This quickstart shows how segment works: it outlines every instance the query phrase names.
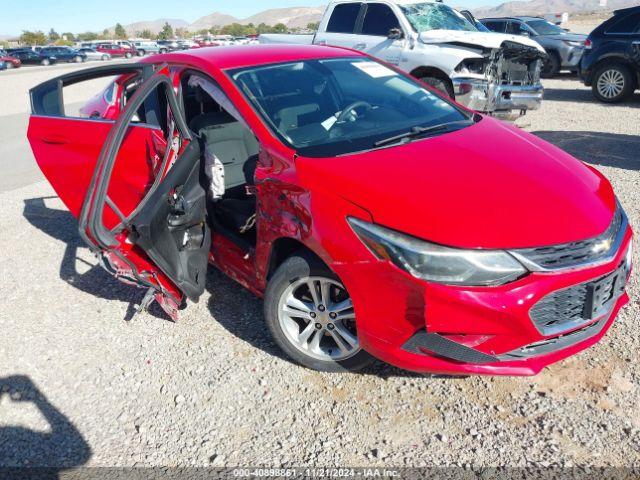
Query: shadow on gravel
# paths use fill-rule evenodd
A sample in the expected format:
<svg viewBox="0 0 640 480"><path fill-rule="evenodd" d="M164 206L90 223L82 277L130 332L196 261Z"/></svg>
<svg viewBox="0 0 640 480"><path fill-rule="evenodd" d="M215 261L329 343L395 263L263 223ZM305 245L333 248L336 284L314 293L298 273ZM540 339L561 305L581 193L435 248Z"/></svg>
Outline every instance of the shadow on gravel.
<svg viewBox="0 0 640 480"><path fill-rule="evenodd" d="M215 268L210 268L207 280L207 289L211 294L208 304L208 308L215 320L233 335L268 354L289 362L292 362L279 348L272 339L263 317L263 302L237 283ZM418 378L422 377L455 379L463 377L440 375L424 375L402 370L381 362L377 362L364 370L360 374L376 376L385 379L399 377Z"/></svg>
<svg viewBox="0 0 640 480"><path fill-rule="evenodd" d="M555 145L581 160L594 165L613 167L631 170L640 170L640 158L638 154L640 150L640 136L596 132L574 131L538 131L533 133L543 139Z"/></svg>
<svg viewBox="0 0 640 480"><path fill-rule="evenodd" d="M47 430L37 431L17 425L0 426L0 478L36 478L46 480L58 479L61 472L67 469L79 467L90 459L92 452L84 438L70 420L53 406L27 376L11 376L0 379L0 414L10 408L27 408L33 411L34 407L47 423Z"/></svg>
<svg viewBox="0 0 640 480"><path fill-rule="evenodd" d="M130 319L135 310L135 305L140 303L144 295L143 291L118 281L98 265L91 264L81 259L78 254L82 250L89 251L79 236L78 231L77 221L69 211L47 207L45 201L57 199L57 197L42 197L25 200L23 215L31 225L53 238L66 244L65 250L60 266L60 278L67 283L84 292L108 300L114 300L130 303L125 319ZM154 302L149 309L149 313L155 317L170 320L161 308ZM78 264L83 265L82 273L78 271Z"/></svg>
<svg viewBox="0 0 640 480"><path fill-rule="evenodd" d="M596 104L606 107L617 108L624 107L628 108L631 107L640 108L640 94L636 94L632 97L620 103L612 104L606 104L595 99L590 89L567 89L545 88L544 95L544 101L550 101L573 102L582 102Z"/></svg>

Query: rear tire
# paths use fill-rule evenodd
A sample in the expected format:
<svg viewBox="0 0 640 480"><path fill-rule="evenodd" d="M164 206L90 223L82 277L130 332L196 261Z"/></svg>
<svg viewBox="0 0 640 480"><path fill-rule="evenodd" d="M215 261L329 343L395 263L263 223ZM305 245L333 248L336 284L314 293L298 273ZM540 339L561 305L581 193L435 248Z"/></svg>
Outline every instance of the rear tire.
<svg viewBox="0 0 640 480"><path fill-rule="evenodd" d="M143 50L138 50L137 53L138 57L139 55L140 57L145 56L146 52Z"/></svg>
<svg viewBox="0 0 640 480"><path fill-rule="evenodd" d="M372 363L375 359L360 347L355 326L355 318L349 295L339 279L326 265L314 256L306 252L300 252L287 259L276 271L270 280L265 294L264 309L265 320L273 338L280 348L294 361L308 368L320 371L331 372L357 371ZM315 295L311 293L311 284L315 291Z"/></svg>
<svg viewBox="0 0 640 480"><path fill-rule="evenodd" d="M14 68L14 65L13 64L9 62L5 62L6 69L9 70Z"/></svg>
<svg viewBox="0 0 640 480"><path fill-rule="evenodd" d="M132 58L132 54L129 52L128 51L125 55L126 60L127 59L131 59Z"/></svg>
<svg viewBox="0 0 640 480"><path fill-rule="evenodd" d="M449 98L454 99L454 93L453 88L450 83L446 80L439 78L426 76L428 77L422 77L420 80L440 91L446 94Z"/></svg>
<svg viewBox="0 0 640 480"><path fill-rule="evenodd" d="M167 49L160 49L159 53L161 54L165 54L167 53Z"/></svg>
<svg viewBox="0 0 640 480"><path fill-rule="evenodd" d="M631 71L625 65L617 64L607 64L599 67L594 76L592 90L595 97L600 101L606 103L618 103L631 96L636 88L635 79Z"/></svg>
<svg viewBox="0 0 640 480"><path fill-rule="evenodd" d="M102 57L102 61L106 61L109 60L109 56L107 55L103 55Z"/></svg>
<svg viewBox="0 0 640 480"><path fill-rule="evenodd" d="M46 66L50 66L51 64L50 60L48 59L44 59L41 61L41 65Z"/></svg>
<svg viewBox="0 0 640 480"><path fill-rule="evenodd" d="M74 62L77 63L82 63L83 60L81 56L77 56L75 57L74 58Z"/></svg>

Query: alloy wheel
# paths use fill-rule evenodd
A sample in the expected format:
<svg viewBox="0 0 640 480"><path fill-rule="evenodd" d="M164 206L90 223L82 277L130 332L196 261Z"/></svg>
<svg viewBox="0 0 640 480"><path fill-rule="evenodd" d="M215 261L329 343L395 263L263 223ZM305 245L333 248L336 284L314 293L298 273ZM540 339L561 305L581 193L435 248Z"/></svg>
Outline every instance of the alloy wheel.
<svg viewBox="0 0 640 480"><path fill-rule="evenodd" d="M278 322L288 341L297 349L303 353L318 360L329 361L341 361L354 356L361 350L357 335L353 304L344 286L338 281L324 277L313 276L301 278L289 285L280 298L278 309Z"/></svg>
<svg viewBox="0 0 640 480"><path fill-rule="evenodd" d="M598 79L597 84L598 93L603 97L607 99L613 99L621 95L625 88L625 80L623 75L618 69L610 69L603 72Z"/></svg>

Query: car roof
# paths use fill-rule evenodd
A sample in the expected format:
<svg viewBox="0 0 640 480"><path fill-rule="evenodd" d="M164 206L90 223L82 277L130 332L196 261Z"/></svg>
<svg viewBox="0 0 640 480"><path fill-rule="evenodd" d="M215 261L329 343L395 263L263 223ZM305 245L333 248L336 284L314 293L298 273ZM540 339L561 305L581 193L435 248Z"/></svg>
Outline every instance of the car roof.
<svg viewBox="0 0 640 480"><path fill-rule="evenodd" d="M515 16L513 17L489 17L480 19L480 21L498 21L515 20L526 21L524 22L535 20L545 20L545 19L541 17L531 16Z"/></svg>
<svg viewBox="0 0 640 480"><path fill-rule="evenodd" d="M184 63L206 69L215 69L222 70L306 60L364 56L360 53L346 48L311 45L277 44L264 44L262 45L242 45L223 47L209 47L181 52L166 54L161 57L149 57L148 61L153 62L160 58L168 63Z"/></svg>
<svg viewBox="0 0 640 480"><path fill-rule="evenodd" d="M627 8L615 10L612 12L616 15L631 13L636 12L640 12L640 5L636 6L635 6Z"/></svg>

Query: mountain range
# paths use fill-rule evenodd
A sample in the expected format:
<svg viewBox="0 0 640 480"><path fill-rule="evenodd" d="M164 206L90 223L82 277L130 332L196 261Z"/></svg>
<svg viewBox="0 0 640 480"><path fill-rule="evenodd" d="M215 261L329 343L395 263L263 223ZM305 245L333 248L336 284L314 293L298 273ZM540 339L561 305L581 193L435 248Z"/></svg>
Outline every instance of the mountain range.
<svg viewBox="0 0 640 480"><path fill-rule="evenodd" d="M559 13L602 12L640 5L640 0L608 0L606 7L600 7L600 0L530 0L526 1L510 1L494 7L482 7L473 10L474 15L479 18L486 17L494 17L524 15L542 15L552 13Z"/></svg>
<svg viewBox="0 0 640 480"><path fill-rule="evenodd" d="M234 23L259 25L261 23L272 25L282 23L291 28L304 28L310 23L320 21L326 7L321 6L317 7L300 7L269 9L243 19L219 12L215 12L201 18L190 24L181 20L172 20L161 19L151 22L141 22L124 26L131 35L146 28L155 33L159 32L167 20L174 28L181 27L194 31L216 27L221 27ZM517 1L511 1L492 7L482 7L472 10L477 17L525 15L541 15L551 13L601 12L638 5L640 4L639 0L608 0L607 7L600 7L600 0L521 0Z"/></svg>
<svg viewBox="0 0 640 480"><path fill-rule="evenodd" d="M304 28L309 24L320 20L326 6L316 7L298 7L269 9L243 19L219 12L215 12L199 19L192 23L179 19L162 18L151 21L141 21L124 26L129 35L133 36L137 33L147 29L154 33L159 33L167 21L174 28L185 28L191 31L220 27L235 23L260 25L260 22L271 26L281 22L290 28ZM607 7L600 7L600 0L521 0L511 1L493 7L482 7L472 10L477 17L526 15L538 15L567 12L573 13L584 12L600 12L639 5L640 0L608 0ZM111 32L115 27L110 27Z"/></svg>

